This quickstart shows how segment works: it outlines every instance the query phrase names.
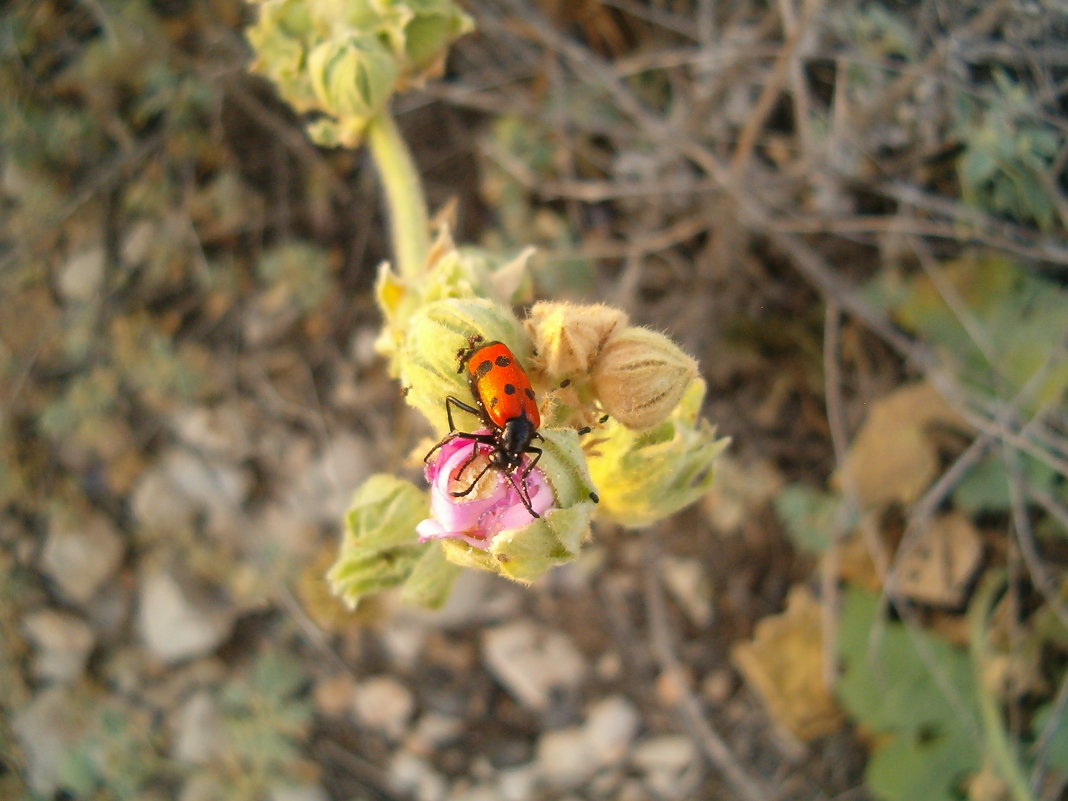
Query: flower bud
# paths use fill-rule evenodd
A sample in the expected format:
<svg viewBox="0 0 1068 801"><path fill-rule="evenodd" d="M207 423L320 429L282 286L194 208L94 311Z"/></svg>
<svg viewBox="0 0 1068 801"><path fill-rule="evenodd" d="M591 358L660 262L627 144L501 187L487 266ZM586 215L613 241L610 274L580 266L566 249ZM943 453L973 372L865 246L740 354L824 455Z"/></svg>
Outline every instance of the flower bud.
<svg viewBox="0 0 1068 801"><path fill-rule="evenodd" d="M562 302L539 302L533 306L524 324L533 342L537 355L535 365L553 381L568 377L584 375L589 372L602 348L613 333L627 325L627 316L623 311L604 305L579 305Z"/></svg>
<svg viewBox="0 0 1068 801"><path fill-rule="evenodd" d="M572 431L542 429L543 440L538 443L544 452L537 467L552 488L555 505L540 517L522 526L497 532L486 549L474 547L457 539L441 540L447 560L458 565L492 571L522 583L534 581L553 566L574 560L590 530L590 518L595 508L595 495L577 435Z"/></svg>
<svg viewBox="0 0 1068 801"><path fill-rule="evenodd" d="M396 62L387 48L372 36L358 33L346 35L321 43L312 50L308 58L308 69L313 90L322 110L335 119L331 121L320 120L310 129L319 144L353 146L358 144L366 125L385 105L392 93L398 70Z"/></svg>
<svg viewBox="0 0 1068 801"><path fill-rule="evenodd" d="M529 350L519 322L507 308L479 298L448 298L423 304L408 318L406 335L398 360L399 378L407 390L406 401L425 415L439 435L449 432L444 402L450 394L472 403L466 377L459 371L458 354L466 347L471 336L479 335L486 341L499 340L508 345L523 365L529 362ZM478 426L478 421L462 411L455 421L471 430Z"/></svg>
<svg viewBox="0 0 1068 801"><path fill-rule="evenodd" d="M593 366L592 375L594 391L606 412L629 429L649 428L666 419L679 402L687 388L698 375L697 363L663 334L645 328L629 327L620 332L613 334L601 350Z"/></svg>
<svg viewBox="0 0 1068 801"><path fill-rule="evenodd" d="M474 28L473 20L451 0L420 0L416 2L395 2L389 5L383 4L387 17L383 26L395 50L402 53L407 64L404 76L405 82L418 84L425 78L440 72L450 43Z"/></svg>
<svg viewBox="0 0 1068 801"><path fill-rule="evenodd" d="M273 80L282 96L298 113L317 112L322 115L309 126L309 132L317 144L353 146L359 143L369 118L381 111L394 91L419 83L440 69L450 43L473 28L472 19L450 0L257 0L258 15L247 36L256 56L251 68Z"/></svg>

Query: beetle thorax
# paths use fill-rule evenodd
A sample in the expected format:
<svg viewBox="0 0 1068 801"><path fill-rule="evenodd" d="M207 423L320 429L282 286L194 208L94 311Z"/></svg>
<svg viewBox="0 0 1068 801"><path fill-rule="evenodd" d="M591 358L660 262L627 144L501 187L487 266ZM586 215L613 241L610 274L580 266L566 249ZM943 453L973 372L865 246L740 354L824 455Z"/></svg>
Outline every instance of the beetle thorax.
<svg viewBox="0 0 1068 801"><path fill-rule="evenodd" d="M523 453L528 447L534 435L535 430L530 420L522 416L509 419L497 434L499 448L492 454L496 464L503 467L516 468L521 462Z"/></svg>

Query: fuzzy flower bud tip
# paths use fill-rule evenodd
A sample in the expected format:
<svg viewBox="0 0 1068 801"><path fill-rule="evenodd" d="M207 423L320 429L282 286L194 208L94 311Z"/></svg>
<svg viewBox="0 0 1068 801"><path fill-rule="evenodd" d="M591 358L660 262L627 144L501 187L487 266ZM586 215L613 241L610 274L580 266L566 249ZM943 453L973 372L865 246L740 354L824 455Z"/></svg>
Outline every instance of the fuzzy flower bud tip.
<svg viewBox="0 0 1068 801"><path fill-rule="evenodd" d="M434 461L427 464L425 473L431 489L431 517L419 523L416 528L420 541L435 539L457 539L479 549L487 549L499 532L524 528L535 519L525 505L516 486L524 484L533 510L540 516L555 506L554 495L543 474L536 468L521 479L522 469L510 476L493 467L487 469L491 446L456 437L443 445ZM452 493L465 491L484 469L485 472L468 495L456 498Z"/></svg>
<svg viewBox="0 0 1068 801"><path fill-rule="evenodd" d="M625 426L632 429L648 428L666 419L678 403L689 385L699 374L696 362L667 337L652 330L636 327L629 327L612 336L601 351L592 372L594 390L605 410Z"/></svg>
<svg viewBox="0 0 1068 801"><path fill-rule="evenodd" d="M577 305L561 302L539 302L533 306L525 325L534 343L539 359L548 375L555 378L585 374L589 371L606 341L613 332L627 325L627 315L620 310L604 305Z"/></svg>

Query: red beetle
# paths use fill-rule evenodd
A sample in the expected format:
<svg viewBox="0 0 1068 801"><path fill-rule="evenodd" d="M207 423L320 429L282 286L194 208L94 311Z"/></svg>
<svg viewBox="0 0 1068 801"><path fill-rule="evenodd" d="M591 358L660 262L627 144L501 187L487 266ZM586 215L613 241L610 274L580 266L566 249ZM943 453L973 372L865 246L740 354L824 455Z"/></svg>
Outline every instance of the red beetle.
<svg viewBox="0 0 1068 801"><path fill-rule="evenodd" d="M456 474L457 480L478 455L478 443L492 446L488 462L465 490L451 492L452 497L463 497L472 492L479 481L489 469L494 468L505 474L517 491L525 507L535 519L539 517L532 507L525 480L542 455L542 449L531 445L532 441L545 439L536 431L540 424L540 414L529 378L511 350L499 340L485 343L480 335L470 337L466 347L458 351L459 366L457 372L467 371L468 382L476 405L472 406L451 395L446 397L445 404L450 432L425 455L424 462L428 461L432 454L452 439L461 438L473 441L472 454ZM489 433L476 434L458 430L452 418L453 406L476 416L490 429ZM516 481L514 475L522 465L524 453L535 455Z"/></svg>

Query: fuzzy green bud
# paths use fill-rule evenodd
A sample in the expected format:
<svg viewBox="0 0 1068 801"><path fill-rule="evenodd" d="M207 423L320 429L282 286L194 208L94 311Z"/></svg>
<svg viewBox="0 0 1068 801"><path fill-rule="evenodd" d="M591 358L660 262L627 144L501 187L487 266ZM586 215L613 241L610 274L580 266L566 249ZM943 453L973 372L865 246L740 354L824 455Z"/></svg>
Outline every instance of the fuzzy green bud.
<svg viewBox="0 0 1068 801"><path fill-rule="evenodd" d="M620 332L614 332L599 353L592 368L592 381L594 392L606 411L616 420L632 430L648 428L666 419L677 406L684 393L699 374L696 362L667 337L655 331L638 327L628 327Z"/></svg>
<svg viewBox="0 0 1068 801"><path fill-rule="evenodd" d="M427 77L440 73L448 47L454 40L474 29L474 21L451 0L393 0L393 2L377 4L382 14L381 29L396 53L402 57L405 67L403 78L406 84L418 84Z"/></svg>
<svg viewBox="0 0 1068 801"><path fill-rule="evenodd" d="M245 32L256 56L249 69L264 75L274 82L280 94L299 114L317 109L317 101L306 71L306 64L309 44L316 37L316 27L308 4L300 0L265 0L257 4L258 14L256 22Z"/></svg>
<svg viewBox="0 0 1068 801"><path fill-rule="evenodd" d="M524 289L529 283L527 263L532 252L529 248L506 260L472 248L457 249L447 228L442 226L429 254L426 269L417 282L407 282L386 263L381 265L375 289L378 303L386 322L376 344L376 349L390 360L392 374L398 376L403 346L410 330L410 316L427 303L447 299L469 299L484 298L504 304L518 302Z"/></svg>
<svg viewBox="0 0 1068 801"><path fill-rule="evenodd" d="M640 527L664 518L700 498L710 488L713 478L713 462L730 441L715 439L715 428L698 416L706 387L701 379L692 381L668 419L651 428L639 431L626 427L616 420L610 420L599 436L598 452L588 460L590 474L600 492L599 514L628 527Z"/></svg>
<svg viewBox="0 0 1068 801"><path fill-rule="evenodd" d="M384 108L393 92L421 82L441 69L448 46L459 36L473 29L472 20L451 0L257 0L258 17L246 34L256 55L251 68L272 80L285 100L299 113L317 112L322 116L309 126L309 133L318 144L352 146L359 143L369 119Z"/></svg>
<svg viewBox="0 0 1068 801"><path fill-rule="evenodd" d="M308 59L308 71L319 108L334 119L318 121L311 130L317 142L326 145L354 146L359 143L364 129L371 118L382 110L392 93L398 70L397 64L387 48L372 36L357 33L344 35L321 43L310 52Z"/></svg>
<svg viewBox="0 0 1068 801"><path fill-rule="evenodd" d="M421 305L408 319L407 332L398 362L400 380L407 389L406 400L429 420L437 433L443 434L449 431L444 403L448 394L463 398L471 397L466 377L458 369L458 354L467 346L470 336L480 336L486 341L498 340L507 344L522 364L529 361L530 349L519 322L508 308L480 298L450 298ZM463 420L472 429L478 427L478 420Z"/></svg>

